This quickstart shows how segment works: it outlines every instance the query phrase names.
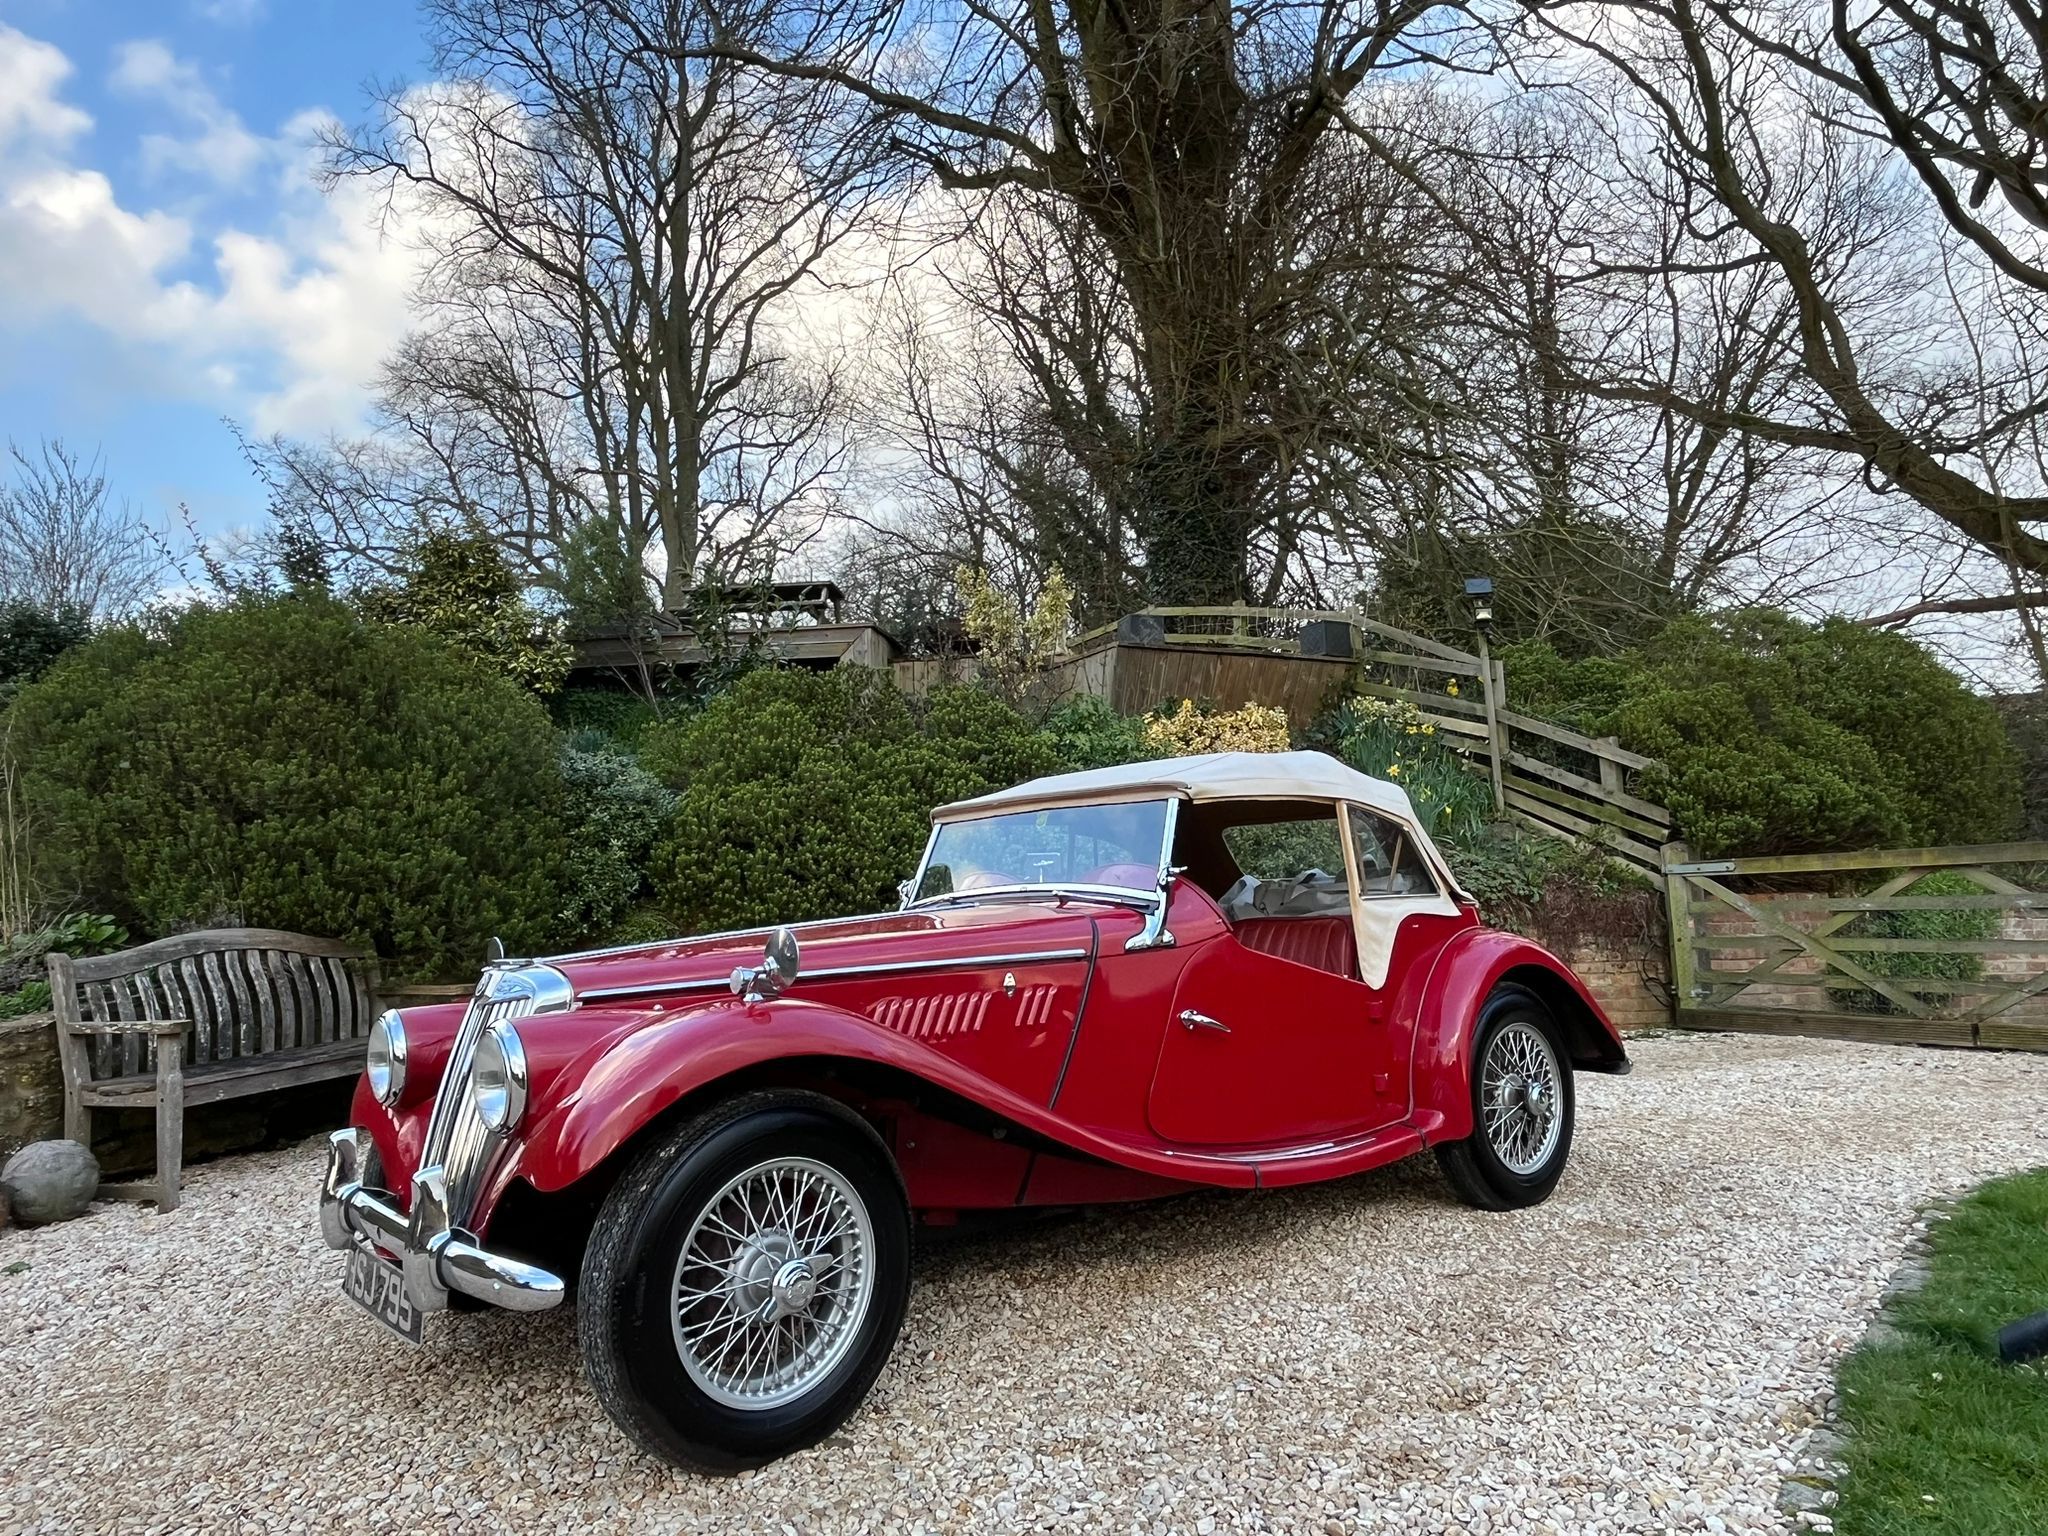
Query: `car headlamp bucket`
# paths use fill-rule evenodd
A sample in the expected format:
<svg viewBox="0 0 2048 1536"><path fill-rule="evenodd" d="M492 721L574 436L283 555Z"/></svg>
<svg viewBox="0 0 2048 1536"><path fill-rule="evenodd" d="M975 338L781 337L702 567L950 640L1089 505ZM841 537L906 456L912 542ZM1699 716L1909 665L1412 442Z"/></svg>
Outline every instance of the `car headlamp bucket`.
<svg viewBox="0 0 2048 1536"><path fill-rule="evenodd" d="M516 1129L524 1115L528 1094L528 1065L518 1033L508 1021L492 1024L477 1042L471 1074L473 1101L479 1117L490 1132L503 1136Z"/></svg>
<svg viewBox="0 0 2048 1536"><path fill-rule="evenodd" d="M407 1040L401 1016L395 1011L386 1011L375 1022L367 1040L365 1073L371 1093L385 1108L392 1108L399 1102L405 1087L407 1052Z"/></svg>

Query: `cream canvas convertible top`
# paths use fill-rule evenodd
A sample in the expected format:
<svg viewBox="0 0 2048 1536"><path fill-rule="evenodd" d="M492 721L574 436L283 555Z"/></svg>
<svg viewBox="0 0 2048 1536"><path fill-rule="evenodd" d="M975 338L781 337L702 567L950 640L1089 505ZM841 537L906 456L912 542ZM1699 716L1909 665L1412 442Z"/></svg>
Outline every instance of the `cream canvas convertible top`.
<svg viewBox="0 0 2048 1536"><path fill-rule="evenodd" d="M1393 783L1369 777L1318 751L1292 751L1281 753L1230 752L1166 759L1043 777L1015 787L937 808L932 815L935 824L998 814L1080 804L1184 797L1192 801L1293 800L1350 802L1397 820L1433 871L1438 886L1424 894L1351 901L1360 979L1375 989L1385 984L1397 932L1404 916L1423 913L1456 915L1461 891L1452 871L1414 814L1407 792Z"/></svg>
<svg viewBox="0 0 2048 1536"><path fill-rule="evenodd" d="M1388 813L1413 828L1415 819L1408 796L1399 786L1363 775L1321 751L1293 751L1278 753L1228 752L1149 761L1043 777L1006 789L937 808L932 820L940 822L1057 804L1177 796L1196 801L1239 799L1343 799Z"/></svg>

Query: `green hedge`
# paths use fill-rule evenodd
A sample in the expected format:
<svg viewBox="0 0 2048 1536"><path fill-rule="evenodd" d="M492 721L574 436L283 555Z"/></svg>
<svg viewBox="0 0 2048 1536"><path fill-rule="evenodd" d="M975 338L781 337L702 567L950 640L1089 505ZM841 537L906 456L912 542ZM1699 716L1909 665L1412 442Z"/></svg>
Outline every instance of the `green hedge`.
<svg viewBox="0 0 2048 1536"><path fill-rule="evenodd" d="M653 855L650 875L658 902L683 930L701 930L871 911L895 905L895 884L911 873L927 835L931 807L1049 771L1054 764L1049 742L999 699L970 688L940 688L923 701L907 701L885 676L851 668L826 672L752 671L694 715L653 727L643 739L642 762L679 795L676 813Z"/></svg>
<svg viewBox="0 0 2048 1536"><path fill-rule="evenodd" d="M458 974L474 966L495 934L516 950L545 948L558 939L568 856L555 734L542 707L524 690L417 627L371 623L333 599L308 596L191 609L149 635L130 627L107 632L71 653L18 697L10 714L43 880L151 935L228 920L366 942L410 971Z"/></svg>
<svg viewBox="0 0 2048 1536"><path fill-rule="evenodd" d="M1625 747L1659 759L1662 766L1643 775L1642 792L1671 808L1681 834L1701 856L1985 842L2011 836L2021 818L2017 764L1996 710L1909 638L1834 618L1814 626L1768 610L1674 621L1654 640L1621 656L1569 661L1538 642L1503 649L1513 707L1597 735L1616 735Z"/></svg>

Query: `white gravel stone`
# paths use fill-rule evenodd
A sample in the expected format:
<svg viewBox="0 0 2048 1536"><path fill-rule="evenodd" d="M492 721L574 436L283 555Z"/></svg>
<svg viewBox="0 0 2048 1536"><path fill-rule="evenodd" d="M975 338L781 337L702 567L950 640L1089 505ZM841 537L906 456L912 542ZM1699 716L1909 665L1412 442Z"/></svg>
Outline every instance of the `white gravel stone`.
<svg viewBox="0 0 2048 1536"><path fill-rule="evenodd" d="M1632 1078L1582 1077L1574 1162L1553 1200L1532 1212L1490 1216L1455 1205L1427 1159L1334 1186L1252 1195L1207 1195L931 1245L922 1261L902 1342L863 1412L820 1447L731 1480L686 1475L636 1455L583 1387L571 1316L445 1315L417 1353L384 1335L338 1293L341 1258L321 1246L313 1214L320 1144L192 1168L182 1211L105 1205L66 1226L0 1233L0 1348L11 1406L0 1434L0 1536L23 1532L251 1531L1130 1532L1468 1533L1781 1532L1825 1527L1779 1511L1780 1469L1829 1410L1833 1366L1862 1333L1925 1202L2048 1158L2040 1125L2048 1059L1730 1036L1638 1040Z"/></svg>

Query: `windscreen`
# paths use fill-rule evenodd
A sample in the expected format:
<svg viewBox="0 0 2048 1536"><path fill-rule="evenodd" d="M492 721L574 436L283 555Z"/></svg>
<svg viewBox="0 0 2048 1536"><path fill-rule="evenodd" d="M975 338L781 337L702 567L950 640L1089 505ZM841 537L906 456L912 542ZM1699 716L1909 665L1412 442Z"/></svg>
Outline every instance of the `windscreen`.
<svg viewBox="0 0 2048 1536"><path fill-rule="evenodd" d="M1008 886L1047 885L1103 885L1148 892L1156 888L1166 824L1167 800L1105 805L1086 805L1017 812L945 823L940 828L913 899L920 899Z"/></svg>

